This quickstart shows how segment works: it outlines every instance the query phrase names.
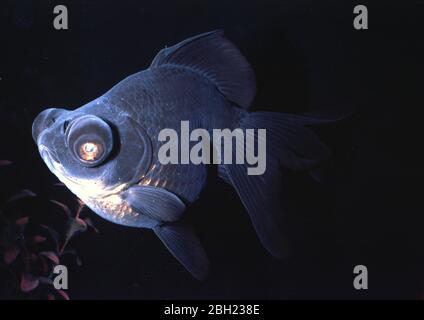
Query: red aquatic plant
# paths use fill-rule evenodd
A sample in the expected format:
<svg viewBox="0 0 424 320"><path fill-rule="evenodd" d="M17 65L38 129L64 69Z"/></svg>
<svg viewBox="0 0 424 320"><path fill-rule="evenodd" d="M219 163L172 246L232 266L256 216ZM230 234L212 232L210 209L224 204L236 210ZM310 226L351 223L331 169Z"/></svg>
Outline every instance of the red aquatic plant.
<svg viewBox="0 0 424 320"><path fill-rule="evenodd" d="M56 275L53 271L55 266L61 264L68 254L73 258L77 266L81 266L82 262L75 249L69 248L68 244L76 235L90 229L98 232L89 218L82 218L81 214L85 206L79 199L75 210L71 210L68 205L56 200L50 200L54 205L52 214L63 213L61 221L65 228L55 228L38 221L32 221L32 214L24 214L19 210L15 210L15 204L26 201L30 198L38 198L32 190L24 189L14 195L0 206L0 280L4 279L8 288L5 298L29 298L54 300L55 299L69 299L68 294L63 290L53 288L53 280ZM11 161L0 160L0 166L12 165ZM63 229L62 234L57 230Z"/></svg>

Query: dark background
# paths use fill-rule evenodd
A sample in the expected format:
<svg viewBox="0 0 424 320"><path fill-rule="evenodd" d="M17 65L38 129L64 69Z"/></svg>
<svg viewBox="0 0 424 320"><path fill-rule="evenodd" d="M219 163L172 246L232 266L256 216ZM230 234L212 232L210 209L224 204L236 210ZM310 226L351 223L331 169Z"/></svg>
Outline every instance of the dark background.
<svg viewBox="0 0 424 320"><path fill-rule="evenodd" d="M184 1L51 1L21 0L0 2L0 158L14 161L12 166L0 168L1 202L22 188L30 188L42 199L58 198L71 203L74 198L70 191L54 187L57 180L42 162L31 136L32 119L46 107L76 108L102 94L124 77L147 67L158 50L195 34L219 28L240 48L252 65L257 75L258 91L253 109L287 112L322 111L341 114L347 110L356 110L353 117L317 131L335 153L327 165L327 180L319 185L303 174L286 172L284 197L289 218L286 227L293 245L293 256L278 262L267 254L257 239L247 215L233 190L223 182L212 180L188 213L211 259L214 271L206 282L197 282L179 265L150 231L127 228L104 221L88 210L84 214L90 216L101 231L100 235L86 233L72 242L85 264L81 267L70 266L69 293L73 299L150 299L154 298L179 299L394 298L422 298L424 294L423 212L421 179L424 174L421 150L423 93L423 1L265 1L206 1L202 0ZM353 27L353 7L358 4L367 4L369 12L369 30L356 31ZM56 31L53 27L53 7L58 4L66 4L69 11L69 30ZM353 266L365 264L369 271L369 291L353 290Z"/></svg>

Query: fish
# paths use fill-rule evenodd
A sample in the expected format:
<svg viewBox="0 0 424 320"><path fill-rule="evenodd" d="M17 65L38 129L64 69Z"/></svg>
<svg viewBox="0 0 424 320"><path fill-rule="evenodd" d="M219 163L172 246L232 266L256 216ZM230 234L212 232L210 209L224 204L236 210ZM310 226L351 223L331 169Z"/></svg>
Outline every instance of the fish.
<svg viewBox="0 0 424 320"><path fill-rule="evenodd" d="M187 207L197 200L208 179L208 165L203 163L162 163L158 156L160 149L166 142L159 139L161 129L170 128L181 134L181 121L188 121L191 129L202 128L210 132L215 129L266 129L266 169L262 174L248 175L248 163L222 161L216 166L217 176L233 187L245 208L260 241L271 255L280 259L290 255L290 247L278 223L279 215L284 215L280 202L284 168L297 171L311 171L330 156L330 151L309 125L321 123L323 119L306 115L260 111L249 111L256 94L256 80L252 67L236 46L226 38L221 29L194 36L159 51L148 68L127 77L101 96L76 109L48 108L36 116L32 126L32 135L41 157L51 172L93 211L101 217L116 224L152 230L170 252L196 279L204 280L210 272L210 263L202 244L192 227L182 220ZM244 146L245 141L231 141L233 155ZM252 141L260 140L258 133L254 132L249 134ZM216 156L223 157L222 153L213 146Z"/></svg>

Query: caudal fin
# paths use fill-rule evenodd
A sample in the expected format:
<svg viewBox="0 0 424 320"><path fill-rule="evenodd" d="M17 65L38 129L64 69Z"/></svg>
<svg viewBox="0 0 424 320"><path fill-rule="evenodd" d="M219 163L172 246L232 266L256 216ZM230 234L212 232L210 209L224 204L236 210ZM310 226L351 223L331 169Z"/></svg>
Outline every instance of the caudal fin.
<svg viewBox="0 0 424 320"><path fill-rule="evenodd" d="M325 120L296 115L285 114L281 113L261 112L250 113L246 112L242 117L240 124L246 135L251 134L256 146L260 143L266 143L266 171L261 175L248 175L249 164L223 164L219 169L218 174L233 186L236 190L249 215L258 236L265 248L275 257L281 258L289 254L289 246L280 228L278 222L283 210L281 204L282 181L281 166L294 170L309 170L330 156L330 152L317 136L307 125L325 122ZM235 142L237 148L233 148L233 160L238 149L248 152L254 152L242 144L246 142ZM266 129L266 140L258 134L258 130L250 131L244 129Z"/></svg>

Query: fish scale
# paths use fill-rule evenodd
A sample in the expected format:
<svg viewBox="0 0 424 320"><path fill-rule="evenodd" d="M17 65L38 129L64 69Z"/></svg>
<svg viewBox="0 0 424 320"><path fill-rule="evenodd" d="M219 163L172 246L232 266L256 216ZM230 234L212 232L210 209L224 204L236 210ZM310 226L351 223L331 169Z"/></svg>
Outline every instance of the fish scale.
<svg viewBox="0 0 424 320"><path fill-rule="evenodd" d="M160 145L157 138L161 128L170 128L180 133L181 120L187 120L191 123L197 123L202 119L202 115L206 113L210 115L202 124L204 129L233 127L232 108L231 104L218 94L216 88L202 78L190 71L186 71L180 68L171 66L163 70L149 69L127 78L129 85L124 81L113 88L105 95L113 104L125 108L130 100L126 98L124 106L117 97L128 96L137 103L132 103L132 110L136 109L134 105L138 108L138 120L147 130L148 135L152 138L153 150L153 164L154 170L150 170L139 184L155 186L162 183L166 183L167 189L173 192L188 202L194 201L198 196L204 185L206 178L206 170L204 166L191 164L175 165L170 164L164 165L160 163L157 155ZM222 110L215 119L214 115L216 110ZM143 102L146 97L150 97L147 103ZM188 87L185 83L196 84Z"/></svg>

